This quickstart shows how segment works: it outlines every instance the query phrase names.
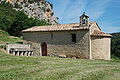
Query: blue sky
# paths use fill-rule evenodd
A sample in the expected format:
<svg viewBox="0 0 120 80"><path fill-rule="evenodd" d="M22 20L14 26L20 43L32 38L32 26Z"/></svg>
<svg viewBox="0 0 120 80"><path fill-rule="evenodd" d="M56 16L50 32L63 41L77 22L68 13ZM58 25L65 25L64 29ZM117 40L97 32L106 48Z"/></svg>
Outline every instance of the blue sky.
<svg viewBox="0 0 120 80"><path fill-rule="evenodd" d="M108 33L119 32L120 32L120 0L47 0L52 3L54 7L54 11L56 16L59 17L59 23L61 24L74 23L78 23L79 21L79 17L84 13L82 12L86 12L87 16L88 14L90 18L90 21L96 21L100 26L103 31Z"/></svg>

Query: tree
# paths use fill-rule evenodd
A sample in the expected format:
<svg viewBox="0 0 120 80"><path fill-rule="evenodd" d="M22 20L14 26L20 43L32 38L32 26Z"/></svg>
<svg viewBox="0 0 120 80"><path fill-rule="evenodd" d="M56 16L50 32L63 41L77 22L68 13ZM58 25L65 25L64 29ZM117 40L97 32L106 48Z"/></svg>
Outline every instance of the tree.
<svg viewBox="0 0 120 80"><path fill-rule="evenodd" d="M112 44L111 51L113 56L120 58L120 33L113 33L112 36L113 36L112 39Z"/></svg>
<svg viewBox="0 0 120 80"><path fill-rule="evenodd" d="M28 18L28 16L22 12L20 11L19 11L15 18L15 20L11 26L8 31L10 35L17 36L21 36L21 31L28 28L35 26L50 25L45 21L31 18Z"/></svg>

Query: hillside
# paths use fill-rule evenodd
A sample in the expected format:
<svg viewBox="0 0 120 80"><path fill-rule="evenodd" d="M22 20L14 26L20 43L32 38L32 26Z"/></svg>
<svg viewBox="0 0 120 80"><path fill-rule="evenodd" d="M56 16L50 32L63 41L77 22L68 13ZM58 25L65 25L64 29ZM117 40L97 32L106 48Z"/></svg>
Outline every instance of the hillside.
<svg viewBox="0 0 120 80"><path fill-rule="evenodd" d="M120 32L118 33L114 33L110 34L114 37L112 37L112 49L111 49L113 57L117 57L120 58Z"/></svg>
<svg viewBox="0 0 120 80"><path fill-rule="evenodd" d="M22 39L20 38L11 36L6 32L2 30L0 30L0 44L9 43L13 43L22 42Z"/></svg>
<svg viewBox="0 0 120 80"><path fill-rule="evenodd" d="M18 11L14 10L12 5L8 3L4 2L1 2L0 5L0 29L7 31L10 35L17 36L21 36L21 31L24 29L29 28L35 26L49 25L49 23L45 22L47 21L41 20L30 18L23 12L22 11Z"/></svg>
<svg viewBox="0 0 120 80"><path fill-rule="evenodd" d="M58 19L55 15L53 9L53 4L52 4L49 2L45 0L1 0L9 3L13 6L13 9L17 11L22 11L27 15L28 15L29 18L39 19L40 20L44 20L51 24L57 24L58 22L58 20L56 19Z"/></svg>
<svg viewBox="0 0 120 80"><path fill-rule="evenodd" d="M72 59L66 58L48 57L22 57L14 56L4 53L1 50L0 53L0 80L119 80L120 78L120 61L111 61L95 60L91 61L93 60L79 59Z"/></svg>

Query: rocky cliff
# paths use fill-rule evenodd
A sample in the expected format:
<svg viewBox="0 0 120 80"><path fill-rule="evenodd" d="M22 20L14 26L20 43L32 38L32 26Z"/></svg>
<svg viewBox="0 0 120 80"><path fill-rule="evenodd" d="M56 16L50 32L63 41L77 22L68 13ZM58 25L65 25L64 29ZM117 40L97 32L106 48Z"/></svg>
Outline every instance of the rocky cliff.
<svg viewBox="0 0 120 80"><path fill-rule="evenodd" d="M53 5L49 2L45 0L2 0L0 1L5 1L11 3L13 5L14 9L18 11L18 10L21 11L26 12L24 13L28 15L28 17L36 18L40 20L44 20L50 23L51 24L56 24L59 22L57 21L58 19L54 14L53 9Z"/></svg>

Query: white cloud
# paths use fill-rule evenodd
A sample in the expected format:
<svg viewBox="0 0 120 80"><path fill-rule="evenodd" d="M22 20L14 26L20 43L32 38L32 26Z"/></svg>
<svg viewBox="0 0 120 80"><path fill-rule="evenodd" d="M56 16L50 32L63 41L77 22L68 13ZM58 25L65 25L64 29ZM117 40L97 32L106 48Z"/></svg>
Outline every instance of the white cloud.
<svg viewBox="0 0 120 80"><path fill-rule="evenodd" d="M56 15L61 19L58 20L62 23L66 23L77 22L79 21L79 17L85 10L86 12L92 19L96 19L103 15L107 6L108 6L108 3L112 0L103 0L105 1L101 0L50 0L55 3L54 6L55 11Z"/></svg>
<svg viewBox="0 0 120 80"><path fill-rule="evenodd" d="M59 16L61 16L61 14L63 14L65 10L66 9L68 4L69 4L70 1L68 0L52 0L55 2L54 6L56 14Z"/></svg>
<svg viewBox="0 0 120 80"><path fill-rule="evenodd" d="M105 22L101 23L100 26L101 27L103 32L110 33L116 32L120 32L120 26L115 24L114 20L113 22L108 22L108 24L105 20Z"/></svg>
<svg viewBox="0 0 120 80"><path fill-rule="evenodd" d="M110 27L105 27L103 31L109 33L120 32L120 27L114 26L108 26Z"/></svg>
<svg viewBox="0 0 120 80"><path fill-rule="evenodd" d="M89 0L89 2L86 10L89 15L90 15L92 19L96 19L103 15L105 11L106 7L108 7L108 3L112 0L103 0L105 1L101 0Z"/></svg>
<svg viewBox="0 0 120 80"><path fill-rule="evenodd" d="M56 15L61 19L58 20L62 23L66 23L75 22L79 20L79 16L82 14L85 9L86 5L86 0L53 0L54 3L55 1L54 7Z"/></svg>
<svg viewBox="0 0 120 80"><path fill-rule="evenodd" d="M100 21L99 22L100 26L103 30L105 32L116 32L120 31L120 28L116 26L120 26L118 25L120 17L118 16L115 18L111 18L109 19L105 18L106 20L101 19L104 14L109 6L110 6L109 3L112 3L116 1L114 0L48 0L54 3L54 10L57 17L58 15L59 19L60 17L59 22L63 24L66 23L70 23L79 22L79 18L82 13L85 12L90 16L90 20ZM115 2L118 3L119 3L119 1Z"/></svg>

